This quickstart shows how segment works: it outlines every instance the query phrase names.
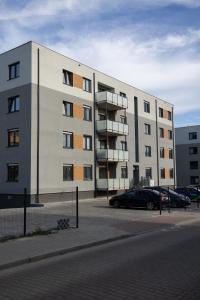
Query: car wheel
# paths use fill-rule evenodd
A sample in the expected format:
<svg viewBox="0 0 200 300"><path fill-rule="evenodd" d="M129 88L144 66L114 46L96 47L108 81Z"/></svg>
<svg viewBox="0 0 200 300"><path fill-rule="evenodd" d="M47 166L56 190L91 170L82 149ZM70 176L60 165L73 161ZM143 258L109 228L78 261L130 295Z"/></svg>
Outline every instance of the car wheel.
<svg viewBox="0 0 200 300"><path fill-rule="evenodd" d="M117 200L115 200L113 204L114 209L115 208L119 208L120 206L120 202Z"/></svg>
<svg viewBox="0 0 200 300"><path fill-rule="evenodd" d="M154 209L154 205L153 202L149 201L151 202L147 202L147 209L149 210L153 210Z"/></svg>

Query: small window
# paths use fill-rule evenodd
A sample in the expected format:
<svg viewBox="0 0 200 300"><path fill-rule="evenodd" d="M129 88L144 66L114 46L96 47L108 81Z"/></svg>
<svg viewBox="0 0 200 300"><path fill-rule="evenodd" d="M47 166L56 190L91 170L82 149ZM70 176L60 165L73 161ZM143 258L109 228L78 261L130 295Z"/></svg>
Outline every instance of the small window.
<svg viewBox="0 0 200 300"><path fill-rule="evenodd" d="M17 182L19 178L19 164L7 164L7 181L10 182Z"/></svg>
<svg viewBox="0 0 200 300"><path fill-rule="evenodd" d="M73 117L73 103L67 102L68 101L63 101L63 115L67 116L68 117Z"/></svg>
<svg viewBox="0 0 200 300"><path fill-rule="evenodd" d="M69 149L73 148L73 133L71 132L63 132L63 148L65 148Z"/></svg>
<svg viewBox="0 0 200 300"><path fill-rule="evenodd" d="M90 92L91 94L91 80L86 78L83 78L83 90L87 92Z"/></svg>
<svg viewBox="0 0 200 300"><path fill-rule="evenodd" d="M144 133L147 135L151 135L151 125L149 124L144 124Z"/></svg>
<svg viewBox="0 0 200 300"><path fill-rule="evenodd" d="M191 176L190 179L190 184L194 185L198 185L200 183L199 180L199 176Z"/></svg>
<svg viewBox="0 0 200 300"><path fill-rule="evenodd" d="M172 112L170 111L168 111L168 120L172 120Z"/></svg>
<svg viewBox="0 0 200 300"><path fill-rule="evenodd" d="M100 113L101 114L98 114L99 121L100 120L105 120L106 118L105 114Z"/></svg>
<svg viewBox="0 0 200 300"><path fill-rule="evenodd" d="M9 80L14 79L20 76L20 62L16 62L16 63L9 65Z"/></svg>
<svg viewBox="0 0 200 300"><path fill-rule="evenodd" d="M73 165L69 164L65 165L63 167L63 181L73 181Z"/></svg>
<svg viewBox="0 0 200 300"><path fill-rule="evenodd" d="M148 178L152 179L152 168L148 167L146 168L145 169L145 177Z"/></svg>
<svg viewBox="0 0 200 300"><path fill-rule="evenodd" d="M145 146L145 156L147 157L151 157L151 146Z"/></svg>
<svg viewBox="0 0 200 300"><path fill-rule="evenodd" d="M149 113L150 113L150 102L146 101L144 101L144 112Z"/></svg>
<svg viewBox="0 0 200 300"><path fill-rule="evenodd" d="M171 141L173 137L173 135L172 130L168 130L168 137Z"/></svg>
<svg viewBox="0 0 200 300"><path fill-rule="evenodd" d="M173 149L169 149L169 159L173 159Z"/></svg>
<svg viewBox="0 0 200 300"><path fill-rule="evenodd" d="M160 148L160 158L164 158L164 148L162 148L164 147Z"/></svg>
<svg viewBox="0 0 200 300"><path fill-rule="evenodd" d="M19 133L19 129L12 129L8 130L8 147L12 147L19 146L20 140Z"/></svg>
<svg viewBox="0 0 200 300"><path fill-rule="evenodd" d="M92 107L88 106L83 106L84 111L84 115L83 119L87 121L92 121Z"/></svg>
<svg viewBox="0 0 200 300"><path fill-rule="evenodd" d="M173 168L170 168L169 175L170 173L170 178L173 179L174 177L174 172Z"/></svg>
<svg viewBox="0 0 200 300"><path fill-rule="evenodd" d="M190 169L198 169L198 161L190 161Z"/></svg>
<svg viewBox="0 0 200 300"><path fill-rule="evenodd" d="M163 118L163 109L161 108L159 108L159 117L162 118Z"/></svg>
<svg viewBox="0 0 200 300"><path fill-rule="evenodd" d="M121 178L128 178L128 170L126 166L122 166L124 167L121 167Z"/></svg>
<svg viewBox="0 0 200 300"><path fill-rule="evenodd" d="M120 122L124 124L127 124L126 116L120 115Z"/></svg>
<svg viewBox="0 0 200 300"><path fill-rule="evenodd" d="M160 175L161 179L165 179L165 168L161 168L160 171Z"/></svg>
<svg viewBox="0 0 200 300"><path fill-rule="evenodd" d="M189 153L190 155L194 154L198 154L198 147L189 147Z"/></svg>
<svg viewBox="0 0 200 300"><path fill-rule="evenodd" d="M99 179L106 179L107 177L107 168L102 166L100 166L99 169Z"/></svg>
<svg viewBox="0 0 200 300"><path fill-rule="evenodd" d="M92 136L84 135L83 138L83 149L86 150L92 150Z"/></svg>
<svg viewBox="0 0 200 300"><path fill-rule="evenodd" d="M85 165L84 168L84 180L92 180L92 165Z"/></svg>
<svg viewBox="0 0 200 300"><path fill-rule="evenodd" d="M18 96L13 96L15 97L10 97L8 100L8 111L9 113L18 112L20 109L20 97Z"/></svg>
<svg viewBox="0 0 200 300"><path fill-rule="evenodd" d="M73 73L69 71L65 70L63 70L63 83L68 85L73 86Z"/></svg>
<svg viewBox="0 0 200 300"><path fill-rule="evenodd" d="M164 138L164 129L163 128L159 128L160 138Z"/></svg>
<svg viewBox="0 0 200 300"><path fill-rule="evenodd" d="M189 140L192 140L197 139L197 132L190 132L189 135Z"/></svg>
<svg viewBox="0 0 200 300"><path fill-rule="evenodd" d="M100 149L107 149L107 144L106 140L100 140L99 142L100 146Z"/></svg>
<svg viewBox="0 0 200 300"><path fill-rule="evenodd" d="M126 93L120 92L120 96L124 98L126 98L126 96L127 98Z"/></svg>
<svg viewBox="0 0 200 300"><path fill-rule="evenodd" d="M121 148L123 151L127 151L127 142L125 141L121 141Z"/></svg>

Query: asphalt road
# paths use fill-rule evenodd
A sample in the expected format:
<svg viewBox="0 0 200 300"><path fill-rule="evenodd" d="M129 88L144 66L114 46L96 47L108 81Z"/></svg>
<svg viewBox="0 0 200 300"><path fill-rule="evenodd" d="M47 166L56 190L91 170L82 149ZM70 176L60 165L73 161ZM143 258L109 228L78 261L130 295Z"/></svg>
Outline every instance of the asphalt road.
<svg viewBox="0 0 200 300"><path fill-rule="evenodd" d="M81 300L93 300L120 299L163 300L167 299L174 300L182 299L180 300L200 299L200 223L190 226L177 228L139 236L84 250L39 262L0 272L0 299L5 300L43 299L54 300L60 299Z"/></svg>

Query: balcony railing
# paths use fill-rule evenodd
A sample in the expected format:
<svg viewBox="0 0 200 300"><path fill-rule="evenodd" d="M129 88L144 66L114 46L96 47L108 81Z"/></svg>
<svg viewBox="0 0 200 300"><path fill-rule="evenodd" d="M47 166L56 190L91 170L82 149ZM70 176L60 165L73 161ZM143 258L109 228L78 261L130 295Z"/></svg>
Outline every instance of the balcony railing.
<svg viewBox="0 0 200 300"><path fill-rule="evenodd" d="M117 162L123 161L121 162L127 162L128 160L128 151L121 150L105 149L97 149L97 157L98 161L105 161L105 160Z"/></svg>
<svg viewBox="0 0 200 300"><path fill-rule="evenodd" d="M99 105L103 106L103 108L106 108L106 104L108 110L126 109L128 108L128 99L117 94L106 91L101 92L97 93L96 94L96 103Z"/></svg>
<svg viewBox="0 0 200 300"><path fill-rule="evenodd" d="M102 133L106 133L106 132L110 134L111 135L128 135L128 125L120 122L118 122L107 120L98 120L96 124L96 128L98 132Z"/></svg>
<svg viewBox="0 0 200 300"><path fill-rule="evenodd" d="M124 190L129 189L129 179L127 178L116 178L112 179L97 179L97 189L102 190Z"/></svg>

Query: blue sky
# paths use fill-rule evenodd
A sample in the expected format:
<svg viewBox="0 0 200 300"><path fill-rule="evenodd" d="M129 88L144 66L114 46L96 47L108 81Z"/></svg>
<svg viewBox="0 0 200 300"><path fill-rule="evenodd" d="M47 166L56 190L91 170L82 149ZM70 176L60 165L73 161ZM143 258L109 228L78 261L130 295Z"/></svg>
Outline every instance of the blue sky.
<svg viewBox="0 0 200 300"><path fill-rule="evenodd" d="M157 96L174 104L176 115L176 126L182 126L200 124L200 0L75 0L25 0L0 0L0 38L1 52L5 51L29 40L34 40L68 56Z"/></svg>

